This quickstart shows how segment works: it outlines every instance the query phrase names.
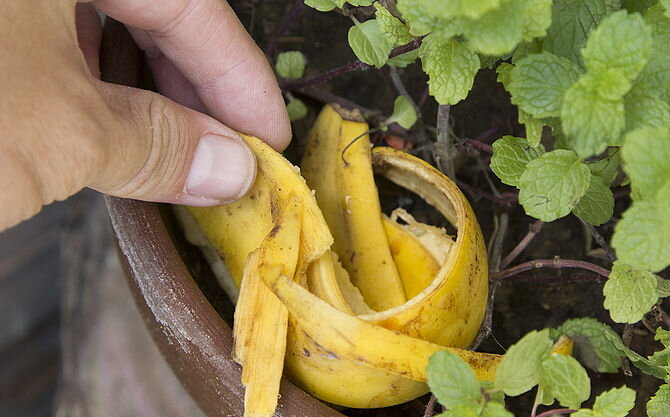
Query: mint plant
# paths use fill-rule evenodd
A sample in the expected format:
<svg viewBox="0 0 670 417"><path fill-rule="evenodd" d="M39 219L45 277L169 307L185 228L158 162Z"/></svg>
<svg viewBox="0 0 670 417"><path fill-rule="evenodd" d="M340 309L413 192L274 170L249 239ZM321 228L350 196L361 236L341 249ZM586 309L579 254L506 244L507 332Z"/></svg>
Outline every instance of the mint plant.
<svg viewBox="0 0 670 417"><path fill-rule="evenodd" d="M420 105L394 79L395 97L392 115L365 114L377 132L429 132L434 148L450 153L434 160L441 169L443 160L458 156L458 146L471 145L491 155L489 168L511 191L487 196L499 205L517 201L528 216L538 219L537 225L575 215L606 253L609 269L580 260L539 259L506 269L538 232L531 231L503 261L490 277L496 281L536 268L581 268L595 273L603 285L604 306L614 322L631 325L640 321L670 293L670 283L658 274L670 265L670 51L670 0L303 0L306 5L322 12L336 11L351 20L347 40L356 60L309 79L304 79L305 57L296 51L279 54L275 68L282 81L292 121L306 116L308 107L293 94L350 71L377 69L392 75L410 65L420 66L427 78L427 91L439 106L436 128L427 129ZM624 417L633 406L635 394L626 387L614 388L597 396L592 408L580 409L591 393L585 368L601 373L618 373L624 357L643 372L670 382L668 335L661 327L649 326L665 349L647 358L636 354L613 329L591 318L568 320L559 328L530 333L509 349L492 384L479 383L463 363L445 351L435 355L429 365L430 386L440 403L448 409L443 415L508 416L500 395L517 396L537 387L535 406L556 403L571 410L574 416ZM480 72L493 70L517 111L516 117L526 134L509 135L502 131L492 145L468 138L454 145L448 126L449 107L467 99ZM649 416L670 415L670 389L665 383L647 405ZM571 356L550 354L552 347L561 335L571 337L579 347L581 364ZM616 208L613 189L630 194L630 205ZM595 228L602 225L615 228L609 243Z"/></svg>

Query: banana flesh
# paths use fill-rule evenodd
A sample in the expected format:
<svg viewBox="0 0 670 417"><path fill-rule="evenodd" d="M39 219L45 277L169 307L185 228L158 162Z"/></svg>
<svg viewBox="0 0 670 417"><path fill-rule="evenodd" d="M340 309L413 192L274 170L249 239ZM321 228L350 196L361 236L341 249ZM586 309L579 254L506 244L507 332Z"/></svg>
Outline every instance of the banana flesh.
<svg viewBox="0 0 670 417"><path fill-rule="evenodd" d="M360 408L388 406L408 401L427 392L425 368L431 353L449 348L471 364L479 378L492 380L500 356L465 350L476 336L484 316L488 288L486 249L473 211L454 183L426 163L405 153L385 148L370 149L366 123L329 105L321 113L311 133L301 170L307 184L297 169L257 138L245 137L258 159L258 178L249 194L237 202L214 208L180 208L177 212L185 227L197 225L199 231L189 230L187 235L203 235L196 239L199 245L213 247L226 264L233 287L241 288L234 319L235 357L243 366L243 382L246 387L245 416L271 416L275 409L282 366L292 381L316 397L334 404ZM458 230L454 239L441 229L419 223L408 214L397 210L390 218L382 215L373 174L381 175L419 195L434 207Z"/></svg>

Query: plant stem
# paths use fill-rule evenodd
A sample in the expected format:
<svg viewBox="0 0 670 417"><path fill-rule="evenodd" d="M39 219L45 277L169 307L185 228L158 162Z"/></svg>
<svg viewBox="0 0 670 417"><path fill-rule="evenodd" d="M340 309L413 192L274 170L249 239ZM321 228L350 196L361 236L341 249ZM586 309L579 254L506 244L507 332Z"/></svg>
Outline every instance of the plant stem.
<svg viewBox="0 0 670 417"><path fill-rule="evenodd" d="M435 395L431 394L429 401L426 406L423 417L430 417L433 415L436 402L436 399Z"/></svg>
<svg viewBox="0 0 670 417"><path fill-rule="evenodd" d="M466 144L483 151L487 153L492 154L493 150L492 146L479 140L475 139L467 139L466 138L465 143Z"/></svg>
<svg viewBox="0 0 670 417"><path fill-rule="evenodd" d="M438 105L437 122L437 140L435 144L434 158L440 170L453 180L455 179L454 156L454 150L453 143L449 134L450 105Z"/></svg>
<svg viewBox="0 0 670 417"><path fill-rule="evenodd" d="M488 200L501 205L511 207L517 205L518 199L516 193L502 193L499 197L478 188L470 185L462 181L456 180L457 185L461 188L477 196Z"/></svg>
<svg viewBox="0 0 670 417"><path fill-rule="evenodd" d="M501 272L492 274L490 279L497 280L502 280L531 270L545 268L551 268L555 269L570 268L585 269L605 277L609 277L610 271L600 266L585 261L566 259L554 258L552 259L539 259L526 262L505 270Z"/></svg>
<svg viewBox="0 0 670 417"><path fill-rule="evenodd" d="M604 282L608 279L598 274L572 274L566 277L551 277L539 278L530 276L522 275L517 275L513 277L507 279L520 282L547 283L555 283L580 282L593 281L600 282ZM497 280L493 282L501 282Z"/></svg>
<svg viewBox="0 0 670 417"><path fill-rule="evenodd" d="M536 417L548 417L557 415L562 414L568 414L575 413L577 410L566 408L562 408L564 409L559 409L549 410L537 415Z"/></svg>
<svg viewBox="0 0 670 417"><path fill-rule="evenodd" d="M544 223L538 220L529 226L529 231L526 235L510 253L505 257L501 263L501 268L503 269L513 262L518 256L529 244L541 230Z"/></svg>
<svg viewBox="0 0 670 417"><path fill-rule="evenodd" d="M589 231L596 242L600 247L604 249L609 259L613 262L617 259L614 251L612 247L608 244L604 238L597 230L594 226L589 223L578 217L582 223Z"/></svg>
<svg viewBox="0 0 670 417"><path fill-rule="evenodd" d="M355 71L366 70L373 67L359 60L358 60L340 66L327 71L317 76L310 79L285 83L283 86L283 90L288 91L301 89L322 83L349 72ZM419 48L423 38L417 38L408 43L408 44L397 47L392 50L389 56L391 58Z"/></svg>

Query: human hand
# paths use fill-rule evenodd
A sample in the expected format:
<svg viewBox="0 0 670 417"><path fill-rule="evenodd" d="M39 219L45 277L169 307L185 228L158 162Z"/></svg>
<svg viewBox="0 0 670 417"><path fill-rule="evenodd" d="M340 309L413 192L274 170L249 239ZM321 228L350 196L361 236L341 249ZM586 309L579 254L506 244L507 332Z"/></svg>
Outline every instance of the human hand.
<svg viewBox="0 0 670 417"><path fill-rule="evenodd" d="M143 200L205 206L240 198L252 184L255 174L255 161L249 149L236 134L235 130L261 137L278 150L284 149L290 140L290 125L282 97L271 67L226 2L222 0L101 0L94 3L104 13L126 24L139 46L143 49L159 90L175 101L151 92L99 81L98 55L101 27L92 4L67 0L6 1L0 19L0 87L0 176L3 184L0 202L0 231L35 214L46 204L64 199L87 186L111 195Z"/></svg>

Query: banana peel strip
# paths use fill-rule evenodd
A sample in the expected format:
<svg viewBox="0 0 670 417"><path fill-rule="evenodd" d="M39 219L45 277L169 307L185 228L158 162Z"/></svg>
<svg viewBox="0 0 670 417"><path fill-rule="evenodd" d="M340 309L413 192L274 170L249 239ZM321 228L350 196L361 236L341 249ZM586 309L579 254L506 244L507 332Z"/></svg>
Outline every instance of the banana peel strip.
<svg viewBox="0 0 670 417"><path fill-rule="evenodd" d="M470 206L453 182L421 160L393 149L375 148L367 159L379 174L416 193L438 209L457 229L458 235L453 242L447 238L446 259L440 264L424 246L426 240L403 225L398 225L377 211L382 232L393 257L404 285L403 301L391 308L376 312L370 308L331 249L333 238L322 212L334 211L336 207L320 207L295 167L257 138L244 137L256 155L258 166L257 181L249 194L237 202L214 208L188 208L191 218L181 209L177 211L185 227L194 219L208 242L225 261L230 277L242 291L235 316L235 356L243 365L243 381L247 389L244 415L271 415L275 408L282 363L290 379L308 392L328 402L351 407L383 407L408 401L427 392L425 369L429 356L437 350L450 349L466 359L481 379L492 379L500 356L464 350L474 339L483 318L487 297L486 252L480 230ZM343 119L334 108L327 106L319 117L311 134L326 137L337 133L339 144L352 139L352 131L368 130L366 124ZM331 201L346 208L345 195L354 187L358 193L378 192L369 182L332 189ZM432 279L419 275L408 279L408 271L421 269L435 275ZM330 160L319 166L324 172L339 162ZM397 256L404 251L417 256ZM353 222L361 227L366 225L359 219ZM206 245L200 235L196 244Z"/></svg>

